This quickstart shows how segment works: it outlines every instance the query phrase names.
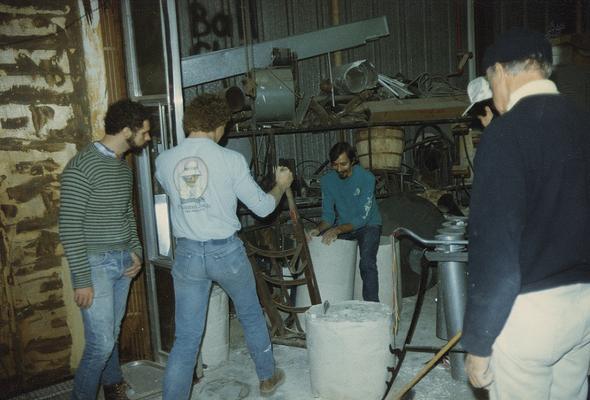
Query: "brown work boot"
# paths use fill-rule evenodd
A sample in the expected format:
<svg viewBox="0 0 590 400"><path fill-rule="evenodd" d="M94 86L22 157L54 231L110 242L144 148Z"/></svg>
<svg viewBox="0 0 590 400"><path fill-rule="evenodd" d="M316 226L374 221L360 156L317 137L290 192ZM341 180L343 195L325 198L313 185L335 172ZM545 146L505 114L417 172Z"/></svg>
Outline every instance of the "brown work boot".
<svg viewBox="0 0 590 400"><path fill-rule="evenodd" d="M260 382L259 392L262 397L267 397L272 395L280 385L284 382L285 378L285 374L283 370L279 368L276 368L274 373L272 377L266 380Z"/></svg>
<svg viewBox="0 0 590 400"><path fill-rule="evenodd" d="M105 400L129 400L126 394L128 387L125 381L119 382L121 383L110 385L103 385L104 397Z"/></svg>

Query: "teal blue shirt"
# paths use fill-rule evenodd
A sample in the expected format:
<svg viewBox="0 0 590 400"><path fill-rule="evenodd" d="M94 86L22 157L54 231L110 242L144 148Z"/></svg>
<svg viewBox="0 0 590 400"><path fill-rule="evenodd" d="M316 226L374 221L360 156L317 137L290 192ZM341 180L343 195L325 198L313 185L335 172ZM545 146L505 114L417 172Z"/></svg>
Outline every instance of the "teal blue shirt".
<svg viewBox="0 0 590 400"><path fill-rule="evenodd" d="M375 178L373 174L358 165L353 166L351 177L341 179L336 171L331 171L324 175L321 180L322 200L322 220L332 225L352 224L354 230L361 228L367 225L381 225L381 216L376 202L375 193Z"/></svg>

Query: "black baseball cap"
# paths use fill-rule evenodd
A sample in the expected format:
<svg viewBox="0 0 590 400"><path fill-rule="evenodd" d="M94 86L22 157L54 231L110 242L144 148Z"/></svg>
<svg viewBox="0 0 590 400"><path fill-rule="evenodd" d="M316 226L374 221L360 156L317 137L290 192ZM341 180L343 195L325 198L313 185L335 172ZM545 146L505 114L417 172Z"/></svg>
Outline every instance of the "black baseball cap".
<svg viewBox="0 0 590 400"><path fill-rule="evenodd" d="M550 43L546 37L541 33L523 28L512 28L501 34L492 45L487 48L484 54L482 65L484 71L497 63L505 63L529 59L533 59L549 63L552 63L552 48Z"/></svg>

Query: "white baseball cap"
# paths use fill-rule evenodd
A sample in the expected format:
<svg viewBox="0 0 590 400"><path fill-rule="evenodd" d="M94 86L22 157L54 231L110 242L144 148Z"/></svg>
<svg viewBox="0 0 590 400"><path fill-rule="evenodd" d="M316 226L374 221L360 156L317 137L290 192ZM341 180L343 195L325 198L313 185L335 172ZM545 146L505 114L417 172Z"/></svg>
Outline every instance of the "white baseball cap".
<svg viewBox="0 0 590 400"><path fill-rule="evenodd" d="M462 115L464 117L475 104L488 99L492 98L492 92L488 82L485 77L481 76L472 80L468 85L467 90L468 95L471 103L465 110Z"/></svg>

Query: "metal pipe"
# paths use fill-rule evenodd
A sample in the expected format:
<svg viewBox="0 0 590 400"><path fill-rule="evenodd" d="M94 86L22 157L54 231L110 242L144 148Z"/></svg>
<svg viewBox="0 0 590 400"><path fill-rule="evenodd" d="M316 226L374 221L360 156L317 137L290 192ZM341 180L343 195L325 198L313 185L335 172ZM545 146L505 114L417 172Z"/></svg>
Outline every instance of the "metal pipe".
<svg viewBox="0 0 590 400"><path fill-rule="evenodd" d="M332 0L331 3L331 22L332 26L335 26L340 25L339 10L339 0ZM334 57L334 65L339 67L342 63L342 56L341 51L337 51L333 53Z"/></svg>
<svg viewBox="0 0 590 400"><path fill-rule="evenodd" d="M265 129L268 133L271 129L275 135L282 135L286 134L322 132L346 129L352 129L367 128L373 126L393 126L397 127L408 126L420 126L426 123L431 124L447 124L465 122L470 122L475 119L471 117L467 118L459 117L460 118L447 119L431 120L398 121L384 121L374 124L365 122L342 125L321 126L317 126L301 128L275 128ZM252 130L244 130L239 133L234 132L230 133L229 139L234 138L247 137L252 135Z"/></svg>
<svg viewBox="0 0 590 400"><path fill-rule="evenodd" d="M438 284L439 304L437 304L437 317L444 317L444 326L442 321L437 320L437 335L443 334L444 338L452 337L462 330L466 299L466 261L452 260L438 261ZM438 230L438 234L434 238L448 243L445 245L440 245L435 248L436 252L447 253L463 253L465 246L459 246L454 243L465 238L466 225L458 225L449 227L444 225ZM453 379L465 381L467 377L464 370L464 356L461 354L450 354L451 374Z"/></svg>
<svg viewBox="0 0 590 400"><path fill-rule="evenodd" d="M469 81L470 81L476 78L476 61L475 38L475 28L474 5L474 0L467 0L467 34L468 50L472 55L468 62L468 69Z"/></svg>
<svg viewBox="0 0 590 400"><path fill-rule="evenodd" d="M415 240L422 244L426 247L430 247L456 245L467 245L469 241L465 240L451 239L447 240L433 240L425 239L416 234L412 231L405 228L401 227L394 230L392 234L396 237L405 236L409 236ZM450 251L455 251L457 248L451 248ZM437 239L441 236L442 235L437 235Z"/></svg>
<svg viewBox="0 0 590 400"><path fill-rule="evenodd" d="M451 261L453 262L439 262L438 264L444 309L444 313L447 337L452 337L462 330L463 319L465 310L466 287L465 270L465 263ZM450 353L451 370L451 374L454 380L466 380L466 376L464 368L464 354Z"/></svg>
<svg viewBox="0 0 590 400"><path fill-rule="evenodd" d="M375 87L378 83L378 74L376 71L374 66L367 60L359 60L347 64L336 67L333 72L334 74L333 85L338 89L340 93L360 93L365 90Z"/></svg>
<svg viewBox="0 0 590 400"><path fill-rule="evenodd" d="M177 25L177 12L175 2L166 1L160 0L162 30L162 34L165 52L165 56L167 83L167 100L169 107L169 115L171 127L175 134L178 145L184 140L185 136L182 122L183 118L184 109L183 90L181 77L182 73L181 69L180 50Z"/></svg>
<svg viewBox="0 0 590 400"><path fill-rule="evenodd" d="M122 25L125 42L126 62L125 61L127 76L127 83L129 95L132 99L142 95L139 82L137 60L137 54L135 44L135 36L133 26L133 20L131 14L131 7L130 0L121 1Z"/></svg>
<svg viewBox="0 0 590 400"><path fill-rule="evenodd" d="M443 290L443 286L441 282L441 276L440 272L437 276L437 282L436 315L436 324L435 328L437 337L446 341L449 337L447 330L445 314L445 310Z"/></svg>
<svg viewBox="0 0 590 400"><path fill-rule="evenodd" d="M328 65L330 84L330 90L332 106L334 109L335 105L335 96L334 83L332 70L331 57L331 52L327 53Z"/></svg>

